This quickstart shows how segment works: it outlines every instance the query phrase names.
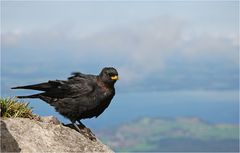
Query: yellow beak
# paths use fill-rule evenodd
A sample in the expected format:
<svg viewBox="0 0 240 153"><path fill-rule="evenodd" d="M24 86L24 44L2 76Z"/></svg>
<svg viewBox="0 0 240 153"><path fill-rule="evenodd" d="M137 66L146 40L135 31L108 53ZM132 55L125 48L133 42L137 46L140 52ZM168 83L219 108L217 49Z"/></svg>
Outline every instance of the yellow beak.
<svg viewBox="0 0 240 153"><path fill-rule="evenodd" d="M118 80L119 79L117 75L116 76L112 76L111 79L114 80Z"/></svg>

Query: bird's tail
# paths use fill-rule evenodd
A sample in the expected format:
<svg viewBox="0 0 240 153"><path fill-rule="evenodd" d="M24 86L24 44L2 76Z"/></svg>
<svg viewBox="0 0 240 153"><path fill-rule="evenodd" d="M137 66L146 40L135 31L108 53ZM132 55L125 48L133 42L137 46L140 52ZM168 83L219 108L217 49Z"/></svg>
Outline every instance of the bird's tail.
<svg viewBox="0 0 240 153"><path fill-rule="evenodd" d="M16 96L16 97L21 99L24 98L39 98L41 94L32 94L34 95L21 96Z"/></svg>
<svg viewBox="0 0 240 153"><path fill-rule="evenodd" d="M38 84L23 86L19 86L11 88L12 89L25 89L38 90L45 91L52 87L50 83L48 82L43 83Z"/></svg>
<svg viewBox="0 0 240 153"><path fill-rule="evenodd" d="M57 87L62 85L64 81L57 80L51 81L50 79L50 81L38 84L30 85L23 86L19 86L11 88L12 89L29 89L34 90L47 91L53 88L57 88Z"/></svg>

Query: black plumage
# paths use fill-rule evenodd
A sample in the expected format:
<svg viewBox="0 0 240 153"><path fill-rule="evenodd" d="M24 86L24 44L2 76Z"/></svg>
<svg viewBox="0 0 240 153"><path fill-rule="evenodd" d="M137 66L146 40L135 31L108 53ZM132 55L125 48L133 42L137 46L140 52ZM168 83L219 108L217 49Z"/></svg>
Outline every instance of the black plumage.
<svg viewBox="0 0 240 153"><path fill-rule="evenodd" d="M81 124L80 120L88 118L97 117L108 107L111 101L115 94L114 85L118 78L118 74L117 70L111 67L107 67L102 69L101 73L98 75L83 74L79 72L75 73L70 77L66 80L55 80L33 85L15 87L11 89L27 89L43 91L43 92L37 94L25 96L18 96L18 98L39 98L54 107L58 113L71 120L72 123L76 126L75 122L77 121Z"/></svg>

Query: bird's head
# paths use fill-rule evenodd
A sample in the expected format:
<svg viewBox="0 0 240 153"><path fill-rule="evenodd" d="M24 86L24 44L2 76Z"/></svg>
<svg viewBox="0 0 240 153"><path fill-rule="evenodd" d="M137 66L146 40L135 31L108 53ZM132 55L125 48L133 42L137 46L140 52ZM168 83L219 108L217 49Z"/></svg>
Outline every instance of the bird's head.
<svg viewBox="0 0 240 153"><path fill-rule="evenodd" d="M109 85L112 85L119 79L117 70L115 68L111 67L105 67L105 69L104 67L99 75L100 79L105 83Z"/></svg>

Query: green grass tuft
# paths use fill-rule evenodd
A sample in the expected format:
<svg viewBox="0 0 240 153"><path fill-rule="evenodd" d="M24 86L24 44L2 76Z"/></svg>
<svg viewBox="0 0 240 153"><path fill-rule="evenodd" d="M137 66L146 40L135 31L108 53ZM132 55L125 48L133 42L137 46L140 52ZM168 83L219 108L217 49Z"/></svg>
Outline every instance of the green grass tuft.
<svg viewBox="0 0 240 153"><path fill-rule="evenodd" d="M36 117L37 116L32 113L32 109L33 108L29 107L29 103L25 102L21 102L19 101L15 98L0 98L1 117L6 118L14 118L19 117L26 118L30 118L32 119Z"/></svg>

